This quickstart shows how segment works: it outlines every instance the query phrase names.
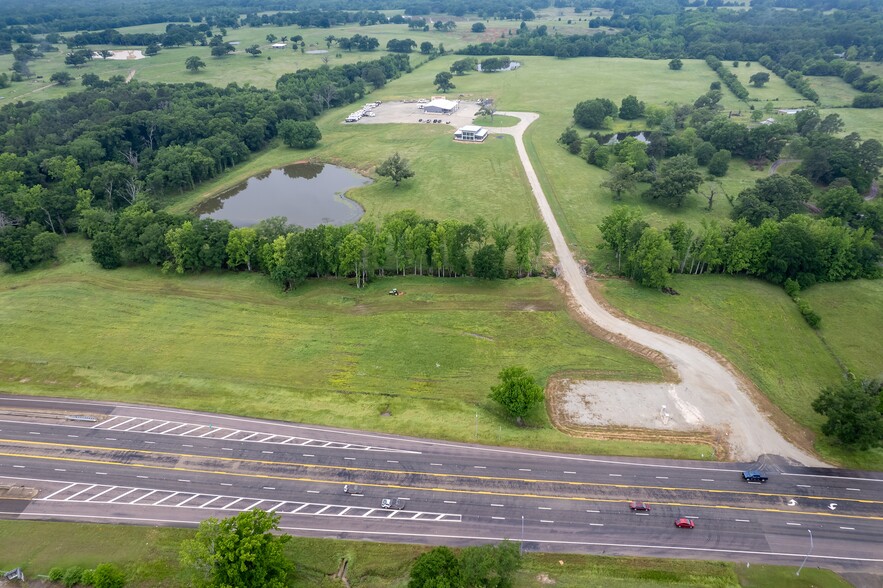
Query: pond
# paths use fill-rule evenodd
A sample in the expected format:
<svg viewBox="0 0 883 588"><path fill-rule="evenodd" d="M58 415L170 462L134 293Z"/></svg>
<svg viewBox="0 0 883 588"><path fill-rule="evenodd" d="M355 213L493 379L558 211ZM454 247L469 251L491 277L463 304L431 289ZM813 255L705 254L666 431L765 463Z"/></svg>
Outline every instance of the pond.
<svg viewBox="0 0 883 588"><path fill-rule="evenodd" d="M372 181L348 169L328 164L316 163L299 163L261 173L199 204L194 210L200 217L227 220L237 227L251 226L269 217L282 216L287 218L289 223L309 228L323 224L342 225L358 221L365 212L359 204L343 195L348 190L368 184Z"/></svg>

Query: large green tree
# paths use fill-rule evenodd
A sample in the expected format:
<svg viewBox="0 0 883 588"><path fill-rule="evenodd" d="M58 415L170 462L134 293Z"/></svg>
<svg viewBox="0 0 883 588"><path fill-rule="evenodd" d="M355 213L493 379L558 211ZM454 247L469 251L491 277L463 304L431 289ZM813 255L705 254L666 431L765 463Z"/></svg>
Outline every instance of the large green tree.
<svg viewBox="0 0 883 588"><path fill-rule="evenodd" d="M411 169L408 160L403 158L396 152L375 169L377 174L384 177L388 177L394 181L396 188L403 180L414 176L414 172Z"/></svg>
<svg viewBox="0 0 883 588"><path fill-rule="evenodd" d="M192 585L209 588L259 587L264 588L282 588L286 586L293 567L284 554L284 545L290 540L290 536L273 534L278 528L280 516L260 510L251 510L223 520L211 518L200 523L195 538L184 542L181 549L181 560L183 565L192 572Z"/></svg>
<svg viewBox="0 0 883 588"><path fill-rule="evenodd" d="M614 193L614 200L622 200L622 194L630 192L636 188L637 184L637 180L634 170L630 165L623 163L617 163L611 168L609 177L600 185Z"/></svg>
<svg viewBox="0 0 883 588"><path fill-rule="evenodd" d="M500 404L510 415L514 417L519 425L523 425L523 419L535 405L543 401L544 397L543 389L528 373L524 367L513 366L502 370L499 374L500 384L491 387L490 399Z"/></svg>
<svg viewBox="0 0 883 588"><path fill-rule="evenodd" d="M200 57L196 56L189 56L185 61L185 66L188 71L195 73L199 71L199 69L206 67L205 63Z"/></svg>
<svg viewBox="0 0 883 588"><path fill-rule="evenodd" d="M311 121L303 121L285 120L278 124L278 132L287 146L300 149L307 149L315 147L322 138L321 132L315 123Z"/></svg>
<svg viewBox="0 0 883 588"><path fill-rule="evenodd" d="M434 83L438 90L445 93L452 89L456 87L452 81L453 74L449 72L439 72L435 78Z"/></svg>
<svg viewBox="0 0 883 588"><path fill-rule="evenodd" d="M881 445L883 438L883 382L872 380L861 380L853 378L839 385L826 387L812 403L813 409L829 419L822 426L823 434L835 437L842 443L864 449Z"/></svg>
<svg viewBox="0 0 883 588"><path fill-rule="evenodd" d="M667 285L670 277L670 272L674 259L674 249L663 233L657 229L651 227L644 230L635 248L629 255L629 265L632 277L644 286L655 288L661 288Z"/></svg>
<svg viewBox="0 0 883 588"><path fill-rule="evenodd" d="M521 566L520 544L506 540L497 545L486 545L463 548L460 557L460 569L462 585L466 587L478 587L511 588L514 584L514 578Z"/></svg>
<svg viewBox="0 0 883 588"><path fill-rule="evenodd" d="M776 174L765 178L758 179L753 187L747 189L740 193L736 200L732 214L735 219L744 218L752 225L759 226L765 218L780 220L803 210L803 204L812 196L812 186L806 178L797 175L785 176Z"/></svg>
<svg viewBox="0 0 883 588"><path fill-rule="evenodd" d="M673 207L680 207L688 195L699 188L702 182L702 176L698 169L698 165L695 159L690 155L685 154L673 157L662 164L660 171L647 194L652 199L657 199L667 203Z"/></svg>
<svg viewBox="0 0 883 588"><path fill-rule="evenodd" d="M456 556L450 548L441 545L419 556L412 567L408 588L456 588L461 587L459 562Z"/></svg>

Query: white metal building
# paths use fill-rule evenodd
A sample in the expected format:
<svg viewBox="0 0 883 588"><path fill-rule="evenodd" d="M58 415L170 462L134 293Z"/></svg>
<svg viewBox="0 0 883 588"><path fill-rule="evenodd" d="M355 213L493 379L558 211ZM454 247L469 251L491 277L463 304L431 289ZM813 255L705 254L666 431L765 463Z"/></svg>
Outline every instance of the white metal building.
<svg viewBox="0 0 883 588"><path fill-rule="evenodd" d="M488 137L488 130L484 127L472 125L467 125L456 130L454 134L454 139L456 140L470 142L482 142Z"/></svg>

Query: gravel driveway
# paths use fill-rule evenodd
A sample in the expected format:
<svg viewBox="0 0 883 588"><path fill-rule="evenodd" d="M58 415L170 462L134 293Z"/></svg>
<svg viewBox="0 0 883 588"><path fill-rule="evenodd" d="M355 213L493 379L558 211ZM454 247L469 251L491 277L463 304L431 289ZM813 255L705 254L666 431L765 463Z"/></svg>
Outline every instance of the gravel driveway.
<svg viewBox="0 0 883 588"><path fill-rule="evenodd" d="M550 233L560 263L560 274L567 284L569 293L581 313L600 328L662 354L676 369L680 380L675 386L657 385L653 410L648 411L644 426L658 427L663 420L678 423L680 428L699 427L718 427L725 428L732 458L742 461L752 461L764 454L774 454L808 466L821 466L826 464L787 441L753 403L735 375L704 351L672 337L645 329L612 315L592 295L586 283L586 277L569 249L540 185L524 146L523 133L538 117L536 113L514 112L498 112L521 120L517 126L494 130L514 136L518 153L544 221ZM634 416L633 401L647 392L647 384L634 384L619 382L585 382L573 386L568 394L590 395L582 398L573 398L572 407L592 407L591 395L605 400L603 419L609 424L615 423L630 426ZM662 404L666 404L668 420L660 414Z"/></svg>

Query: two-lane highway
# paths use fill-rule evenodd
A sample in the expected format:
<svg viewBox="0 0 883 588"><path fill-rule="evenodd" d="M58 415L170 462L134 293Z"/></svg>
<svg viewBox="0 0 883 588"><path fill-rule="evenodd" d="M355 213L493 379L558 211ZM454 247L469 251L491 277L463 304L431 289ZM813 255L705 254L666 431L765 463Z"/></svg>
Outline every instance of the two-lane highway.
<svg viewBox="0 0 883 588"><path fill-rule="evenodd" d="M179 525L194 524L210 516L221 517L257 507L280 514L282 527L295 534L395 541L463 544L507 538L525 541L528 548L615 554L635 554L794 564L808 553L810 530L814 540L810 563L835 569L883 572L883 479L871 473L793 467L773 458L754 465L587 457L433 441L169 409L37 398L0 397L0 485L38 489L32 500L4 500L0 505L5 517ZM771 478L764 484L747 483L740 478L743 467L762 467ZM382 509L382 498L402 499L403 510ZM631 512L629 500L649 502L650 512ZM674 520L688 517L697 524L693 530L675 528ZM344 494L344 484L360 486L356 494Z"/></svg>

